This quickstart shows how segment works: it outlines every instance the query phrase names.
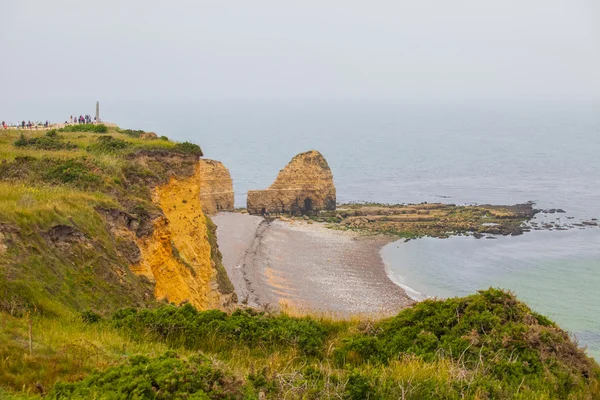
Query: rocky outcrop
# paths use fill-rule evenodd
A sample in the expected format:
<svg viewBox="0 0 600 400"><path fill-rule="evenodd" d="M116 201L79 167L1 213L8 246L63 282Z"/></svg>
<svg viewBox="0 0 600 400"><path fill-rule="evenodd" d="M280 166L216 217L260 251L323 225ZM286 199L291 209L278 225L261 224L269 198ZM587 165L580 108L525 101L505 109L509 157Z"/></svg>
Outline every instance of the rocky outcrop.
<svg viewBox="0 0 600 400"><path fill-rule="evenodd" d="M228 170L221 162L207 159L200 159L199 164L200 194L200 199L204 213L213 214L220 211L234 211L234 196L232 179Z"/></svg>
<svg viewBox="0 0 600 400"><path fill-rule="evenodd" d="M336 204L336 192L331 171L325 159L318 151L312 150L295 156L285 168L280 171L274 183L267 190L252 190L248 192L247 209L249 213L258 215L271 214L312 215L323 210L335 210Z"/></svg>

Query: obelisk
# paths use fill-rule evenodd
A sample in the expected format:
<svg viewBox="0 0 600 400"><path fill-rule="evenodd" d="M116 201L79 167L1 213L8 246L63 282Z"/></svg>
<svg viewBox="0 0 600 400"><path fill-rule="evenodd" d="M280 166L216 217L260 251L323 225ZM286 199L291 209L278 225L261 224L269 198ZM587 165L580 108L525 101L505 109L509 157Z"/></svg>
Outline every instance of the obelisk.
<svg viewBox="0 0 600 400"><path fill-rule="evenodd" d="M99 101L97 101L96 106L96 122L98 123L100 122L99 105Z"/></svg>

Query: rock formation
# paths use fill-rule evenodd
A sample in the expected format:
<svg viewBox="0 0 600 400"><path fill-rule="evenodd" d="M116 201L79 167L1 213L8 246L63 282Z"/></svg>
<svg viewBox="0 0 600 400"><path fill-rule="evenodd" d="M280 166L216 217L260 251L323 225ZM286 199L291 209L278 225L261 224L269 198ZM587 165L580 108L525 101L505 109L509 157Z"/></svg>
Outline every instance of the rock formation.
<svg viewBox="0 0 600 400"><path fill-rule="evenodd" d="M234 207L234 196L232 180L228 170L221 162L207 159L200 159L199 166L200 190L200 199L204 213L213 214L220 211L233 211Z"/></svg>
<svg viewBox="0 0 600 400"><path fill-rule="evenodd" d="M247 203L247 209L250 214L276 214L311 215L323 210L335 210L336 204L336 192L331 171L325 159L318 151L312 150L295 156L285 168L280 171L274 183L267 190L252 190L248 192Z"/></svg>

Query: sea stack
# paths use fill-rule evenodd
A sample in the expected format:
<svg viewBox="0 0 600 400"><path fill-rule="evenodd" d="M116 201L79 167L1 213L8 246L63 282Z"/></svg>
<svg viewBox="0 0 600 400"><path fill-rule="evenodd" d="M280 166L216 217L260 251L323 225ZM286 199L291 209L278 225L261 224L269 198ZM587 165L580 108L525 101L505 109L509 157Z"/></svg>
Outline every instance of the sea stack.
<svg viewBox="0 0 600 400"><path fill-rule="evenodd" d="M229 171L221 162L213 160L200 158L200 200L203 211L207 214L213 214L222 211L234 211L234 196L232 180Z"/></svg>
<svg viewBox="0 0 600 400"><path fill-rule="evenodd" d="M324 210L333 211L336 207L336 192L331 171L325 158L317 151L313 150L296 155L280 172L274 182L267 190L252 190L248 192L247 203L247 209L250 214L260 215L269 214L315 215Z"/></svg>

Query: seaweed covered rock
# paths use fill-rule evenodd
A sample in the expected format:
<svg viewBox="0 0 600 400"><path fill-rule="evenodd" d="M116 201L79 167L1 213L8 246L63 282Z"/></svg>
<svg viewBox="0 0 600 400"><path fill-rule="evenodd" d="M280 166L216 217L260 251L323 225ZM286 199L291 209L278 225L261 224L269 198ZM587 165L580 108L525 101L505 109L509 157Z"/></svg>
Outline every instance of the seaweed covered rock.
<svg viewBox="0 0 600 400"><path fill-rule="evenodd" d="M252 190L248 192L247 209L250 214L273 214L310 215L323 210L335 210L336 204L336 192L331 171L325 158L317 151L312 150L297 155L279 173L274 183L267 190Z"/></svg>

